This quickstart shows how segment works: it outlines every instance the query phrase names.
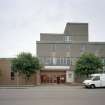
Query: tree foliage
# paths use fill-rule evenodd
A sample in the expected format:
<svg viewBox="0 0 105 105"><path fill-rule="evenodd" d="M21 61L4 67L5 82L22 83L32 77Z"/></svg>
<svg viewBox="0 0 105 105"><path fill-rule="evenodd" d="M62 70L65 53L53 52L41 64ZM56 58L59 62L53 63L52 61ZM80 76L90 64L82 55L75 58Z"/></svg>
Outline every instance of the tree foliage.
<svg viewBox="0 0 105 105"><path fill-rule="evenodd" d="M98 70L103 68L103 64L100 58L91 53L85 53L82 55L81 56L77 62L76 63L75 72L78 76L78 74L81 75L87 75L88 76L90 74L99 72L98 71Z"/></svg>
<svg viewBox="0 0 105 105"><path fill-rule="evenodd" d="M18 72L20 74L24 74L27 80L28 79L29 79L31 75L37 71L37 70L41 69L41 65L37 57L32 56L32 54L23 52L24 53L19 53L21 54L17 55L17 57L12 60L12 69L14 72Z"/></svg>

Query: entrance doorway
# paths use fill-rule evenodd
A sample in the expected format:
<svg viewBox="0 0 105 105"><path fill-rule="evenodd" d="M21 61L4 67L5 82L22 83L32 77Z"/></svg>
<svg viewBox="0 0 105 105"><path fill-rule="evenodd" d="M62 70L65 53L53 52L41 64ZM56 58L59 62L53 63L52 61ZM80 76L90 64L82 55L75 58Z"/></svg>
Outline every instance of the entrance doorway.
<svg viewBox="0 0 105 105"><path fill-rule="evenodd" d="M66 72L64 71L41 71L41 76L40 74L41 79L41 83L47 84L50 83L62 84L65 83L66 79Z"/></svg>

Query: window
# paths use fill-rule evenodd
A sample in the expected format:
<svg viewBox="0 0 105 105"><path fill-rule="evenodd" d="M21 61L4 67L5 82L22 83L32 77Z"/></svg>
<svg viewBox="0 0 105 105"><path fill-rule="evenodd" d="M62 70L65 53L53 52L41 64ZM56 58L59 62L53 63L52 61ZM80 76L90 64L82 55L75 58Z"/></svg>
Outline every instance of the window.
<svg viewBox="0 0 105 105"><path fill-rule="evenodd" d="M69 65L71 64L71 61L69 57L67 58L66 59L66 64Z"/></svg>
<svg viewBox="0 0 105 105"><path fill-rule="evenodd" d="M93 76L93 81L97 81L100 80L100 76L95 76L94 78Z"/></svg>
<svg viewBox="0 0 105 105"><path fill-rule="evenodd" d="M56 58L53 57L53 65L56 65L57 61Z"/></svg>
<svg viewBox="0 0 105 105"><path fill-rule="evenodd" d="M81 45L80 49L80 53L84 53L86 49L86 45Z"/></svg>
<svg viewBox="0 0 105 105"><path fill-rule="evenodd" d="M70 65L70 58L68 56L67 58L63 58L59 57L58 59L57 57L57 65Z"/></svg>
<svg viewBox="0 0 105 105"><path fill-rule="evenodd" d="M54 52L56 49L56 44L51 44L51 50Z"/></svg>
<svg viewBox="0 0 105 105"><path fill-rule="evenodd" d="M70 44L65 44L66 49L69 50L71 46Z"/></svg>
<svg viewBox="0 0 105 105"><path fill-rule="evenodd" d="M42 64L49 65L49 66L52 65L65 66L70 65L71 61L70 57L43 57L41 58Z"/></svg>
<svg viewBox="0 0 105 105"><path fill-rule="evenodd" d="M40 62L43 64L48 65L52 65L53 63L52 57L39 57Z"/></svg>
<svg viewBox="0 0 105 105"><path fill-rule="evenodd" d="M99 50L96 50L95 53L96 56L100 55L99 54Z"/></svg>
<svg viewBox="0 0 105 105"><path fill-rule="evenodd" d="M14 80L15 79L15 75L14 72L11 72L11 80Z"/></svg>
<svg viewBox="0 0 105 105"><path fill-rule="evenodd" d="M60 58L57 58L57 65L60 65Z"/></svg>
<svg viewBox="0 0 105 105"><path fill-rule="evenodd" d="M53 62L52 58L50 57L46 57L44 63L47 65L51 65Z"/></svg>
<svg viewBox="0 0 105 105"><path fill-rule="evenodd" d="M71 42L71 36L65 36L65 42Z"/></svg>

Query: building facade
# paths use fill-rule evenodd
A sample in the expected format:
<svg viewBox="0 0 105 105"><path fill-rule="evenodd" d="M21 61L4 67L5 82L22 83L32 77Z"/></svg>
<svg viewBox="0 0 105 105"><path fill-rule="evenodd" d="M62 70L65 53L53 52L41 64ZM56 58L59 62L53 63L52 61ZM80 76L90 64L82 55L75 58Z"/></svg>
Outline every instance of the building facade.
<svg viewBox="0 0 105 105"><path fill-rule="evenodd" d="M40 41L37 41L37 55L41 62L44 66L44 68L40 71L41 83L63 83L74 82L74 75L75 63L81 55L82 54L85 52L88 52L93 53L98 56L105 61L105 42L89 42L88 37L88 23L67 23L63 34L44 33L41 33L40 36Z"/></svg>
<svg viewBox="0 0 105 105"><path fill-rule="evenodd" d="M9 86L7 85L11 86L9 85L16 85L14 86L19 85L33 85L37 83L37 79L36 81L37 77L36 74L33 74L30 79L26 82L26 81L23 75L18 75L12 71L11 66L11 64L12 58L0 58L0 87L1 85L6 86L4 85Z"/></svg>
<svg viewBox="0 0 105 105"><path fill-rule="evenodd" d="M37 56L42 64L43 66L43 68L39 71L31 76L30 80L26 83L26 82L23 75L19 76L19 75L13 73L11 69L11 58L0 58L0 85L26 85L43 84L55 83L54 84L70 83L75 81L75 77L74 72L75 68L75 64L79 57L85 52L94 53L94 54L102 59L105 64L105 42L89 42L88 37L88 23L67 23L65 28L64 33L60 34L46 33L41 33L40 36L40 41L37 41L36 44Z"/></svg>

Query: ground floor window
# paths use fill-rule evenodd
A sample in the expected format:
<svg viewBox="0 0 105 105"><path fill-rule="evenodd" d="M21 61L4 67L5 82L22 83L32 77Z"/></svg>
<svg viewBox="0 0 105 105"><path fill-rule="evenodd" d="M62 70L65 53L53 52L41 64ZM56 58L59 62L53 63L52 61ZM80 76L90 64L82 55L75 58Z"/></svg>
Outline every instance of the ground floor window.
<svg viewBox="0 0 105 105"><path fill-rule="evenodd" d="M15 80L15 73L13 72L11 72L11 80Z"/></svg>
<svg viewBox="0 0 105 105"><path fill-rule="evenodd" d="M66 79L66 75L65 72L54 72L50 71L52 72L42 72L40 76L41 78L41 83L57 83L58 84L65 83Z"/></svg>

